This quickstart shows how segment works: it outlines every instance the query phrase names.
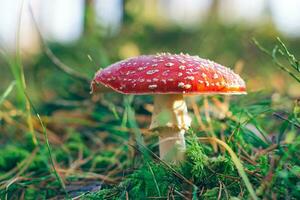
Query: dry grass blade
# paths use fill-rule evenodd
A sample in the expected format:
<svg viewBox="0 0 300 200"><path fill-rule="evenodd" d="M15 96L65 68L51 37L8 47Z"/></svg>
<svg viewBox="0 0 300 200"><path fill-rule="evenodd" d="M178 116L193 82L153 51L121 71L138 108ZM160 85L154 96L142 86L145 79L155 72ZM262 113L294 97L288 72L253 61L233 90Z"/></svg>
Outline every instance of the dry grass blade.
<svg viewBox="0 0 300 200"><path fill-rule="evenodd" d="M24 3L24 1L21 1L20 7L19 9L17 25L16 36L16 47L15 56L13 60L7 59L7 61L8 61L15 79L16 80L16 84L18 88L19 95L21 96L22 101L25 105L26 115L27 124L29 131L31 134L33 143L37 146L37 140L34 131L31 112L30 104L24 95L24 93L26 89L26 84L23 66L21 56L20 38L21 30L21 21L23 13Z"/></svg>
<svg viewBox="0 0 300 200"><path fill-rule="evenodd" d="M192 106L194 113L194 114L199 125L202 130L205 131L206 129L206 128L201 118L200 114L200 110L196 102L194 97L192 97L190 98Z"/></svg>
<svg viewBox="0 0 300 200"><path fill-rule="evenodd" d="M299 129L300 129L300 125L284 117L277 113L274 113L273 115L282 120L287 121L291 124L293 125Z"/></svg>
<svg viewBox="0 0 300 200"><path fill-rule="evenodd" d="M204 98L205 117L206 119L207 120L209 132L210 132L210 136L215 137L216 137L215 132L214 134L214 129L212 123L209 112L210 109L208 99L206 95ZM217 145L214 141L210 141L212 146L213 146L214 152L217 152L218 151L217 146Z"/></svg>
<svg viewBox="0 0 300 200"><path fill-rule="evenodd" d="M36 154L39 149L40 148L35 148L29 156L20 162L20 164L7 173L1 176L0 175L0 180L3 180L16 173L16 174L13 179L14 179L21 175L29 166L34 158ZM1 189L4 186L0 186Z"/></svg>

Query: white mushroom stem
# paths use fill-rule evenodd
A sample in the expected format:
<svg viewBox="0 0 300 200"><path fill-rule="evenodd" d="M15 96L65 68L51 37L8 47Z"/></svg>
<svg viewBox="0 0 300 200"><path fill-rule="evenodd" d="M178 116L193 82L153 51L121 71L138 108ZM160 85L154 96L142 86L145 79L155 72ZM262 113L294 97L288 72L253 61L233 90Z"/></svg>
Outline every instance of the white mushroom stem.
<svg viewBox="0 0 300 200"><path fill-rule="evenodd" d="M183 160L184 158L186 146L185 143L184 135L186 131L189 127L191 123L191 119L188 115L187 107L182 94L161 94L159 95L154 95L154 110L152 116L152 121L150 126L150 130L157 131L159 135L159 140L160 158L170 163L177 163Z"/></svg>

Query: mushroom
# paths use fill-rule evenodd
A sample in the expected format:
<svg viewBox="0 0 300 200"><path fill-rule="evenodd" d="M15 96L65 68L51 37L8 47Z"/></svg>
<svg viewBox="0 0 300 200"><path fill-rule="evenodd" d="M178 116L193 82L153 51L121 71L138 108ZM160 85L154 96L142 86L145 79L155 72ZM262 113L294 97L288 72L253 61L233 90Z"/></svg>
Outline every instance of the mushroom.
<svg viewBox="0 0 300 200"><path fill-rule="evenodd" d="M146 95L150 94L154 96L154 108L150 130L159 134L159 142L160 158L170 163L177 163L183 160L186 148L184 135L191 124L191 119L188 114L188 110L184 99L184 95L219 94L246 94L246 89L244 81L230 69L207 59L203 59L197 56L191 56L187 54L177 54L164 53L155 55L144 55L124 60L111 65L104 69L98 71L93 80L91 86L92 92L104 92L109 89L124 94Z"/></svg>

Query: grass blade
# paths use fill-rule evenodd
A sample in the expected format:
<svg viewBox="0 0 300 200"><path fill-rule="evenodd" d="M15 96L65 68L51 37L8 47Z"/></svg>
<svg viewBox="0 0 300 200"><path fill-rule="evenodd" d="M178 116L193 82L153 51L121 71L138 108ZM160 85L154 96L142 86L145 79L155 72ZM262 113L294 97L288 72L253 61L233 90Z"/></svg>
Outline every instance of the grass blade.
<svg viewBox="0 0 300 200"><path fill-rule="evenodd" d="M16 85L16 81L12 81L11 83L1 96L0 99L0 107L4 101L12 91Z"/></svg>
<svg viewBox="0 0 300 200"><path fill-rule="evenodd" d="M31 106L31 107L35 114L38 119L39 122L42 127L43 131L43 134L45 138L47 148L50 161L51 165L53 169L54 174L57 180L60 184L63 189L64 192L67 198L67 199L71 199L70 198L66 190L65 184L64 183L62 179L59 175L57 171L55 166L54 161L52 154L51 147L48 138L47 132L43 122L39 114L34 106L31 101L27 94L25 92L25 95L27 99Z"/></svg>
<svg viewBox="0 0 300 200"><path fill-rule="evenodd" d="M213 137L200 137L199 140L204 141L215 142L220 145L227 150L233 161L237 169L239 174L243 180L246 187L249 192L252 199L257 200L258 200L258 197L257 197L255 192L247 176L239 159L232 149L224 142L223 141Z"/></svg>
<svg viewBox="0 0 300 200"><path fill-rule="evenodd" d="M269 51L265 48L254 38L253 39L254 44L263 52L272 57L273 61L279 68L287 73L297 81L300 83L300 78L296 75L289 69L286 67L280 62L279 61L277 57L277 52L281 53L281 55L285 57L288 61L291 67L295 69L299 72L300 72L299 62L295 57L295 56L290 53L285 45L278 36L277 39L277 40L279 44L283 49L283 50L277 45L273 48L271 52Z"/></svg>
<svg viewBox="0 0 300 200"><path fill-rule="evenodd" d="M151 173L152 177L153 177L153 181L154 181L157 192L160 198L161 194L157 181L154 173L148 161L147 164Z"/></svg>

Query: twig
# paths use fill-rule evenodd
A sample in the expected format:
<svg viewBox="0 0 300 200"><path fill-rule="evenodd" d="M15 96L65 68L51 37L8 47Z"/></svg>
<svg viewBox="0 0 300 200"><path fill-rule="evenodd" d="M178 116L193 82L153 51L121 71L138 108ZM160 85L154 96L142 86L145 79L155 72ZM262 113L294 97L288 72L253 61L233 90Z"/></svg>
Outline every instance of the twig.
<svg viewBox="0 0 300 200"><path fill-rule="evenodd" d="M282 120L287 121L291 124L293 125L299 129L300 129L300 125L284 117L277 113L273 113L274 116Z"/></svg>
<svg viewBox="0 0 300 200"><path fill-rule="evenodd" d="M88 78L80 73L76 71L62 62L62 61L57 58L51 50L45 43L43 40L44 39L41 39L43 44L44 50L46 54L53 63L60 69L67 74L82 80L88 82L90 82L89 78ZM42 38L41 34L40 37Z"/></svg>
<svg viewBox="0 0 300 200"><path fill-rule="evenodd" d="M220 180L219 183L219 191L218 198L216 199L220 200L221 199L222 191L222 184Z"/></svg>
<svg viewBox="0 0 300 200"><path fill-rule="evenodd" d="M266 154L278 148L280 146L277 144L273 144L271 145L267 148L257 152L258 153L254 156L254 160L257 160L259 156Z"/></svg>
<svg viewBox="0 0 300 200"><path fill-rule="evenodd" d="M77 175L77 178L83 178L91 180L95 179L97 180L101 179L102 181L100 182L101 186L103 183L118 184L117 183L114 179L109 178L107 175L103 175L98 173L88 172L77 171L69 172L68 170L62 169L58 169L57 171L61 173L72 175Z"/></svg>
<svg viewBox="0 0 300 200"><path fill-rule="evenodd" d="M179 192L180 191L174 190L174 192L184 199L189 200L189 198L188 198Z"/></svg>

